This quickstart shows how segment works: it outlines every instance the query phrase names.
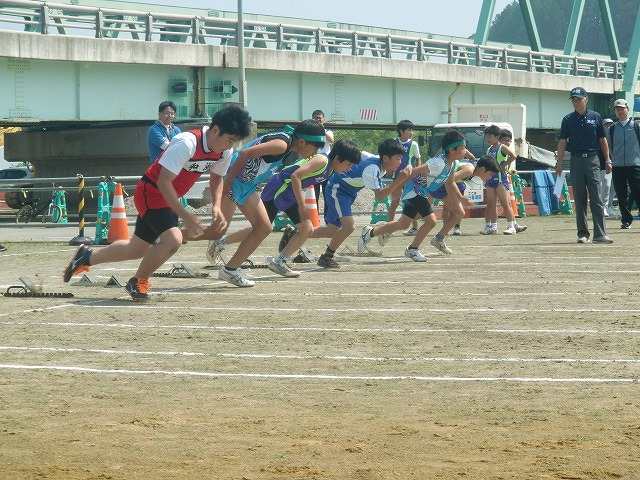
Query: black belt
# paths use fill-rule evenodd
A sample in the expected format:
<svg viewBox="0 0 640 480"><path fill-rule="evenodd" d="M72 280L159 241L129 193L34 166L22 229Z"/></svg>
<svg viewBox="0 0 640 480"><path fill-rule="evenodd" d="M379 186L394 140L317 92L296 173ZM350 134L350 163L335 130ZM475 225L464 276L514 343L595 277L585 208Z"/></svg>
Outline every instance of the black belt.
<svg viewBox="0 0 640 480"><path fill-rule="evenodd" d="M596 152L584 153L580 153L576 152L571 154L571 157L586 158L596 156L599 154Z"/></svg>

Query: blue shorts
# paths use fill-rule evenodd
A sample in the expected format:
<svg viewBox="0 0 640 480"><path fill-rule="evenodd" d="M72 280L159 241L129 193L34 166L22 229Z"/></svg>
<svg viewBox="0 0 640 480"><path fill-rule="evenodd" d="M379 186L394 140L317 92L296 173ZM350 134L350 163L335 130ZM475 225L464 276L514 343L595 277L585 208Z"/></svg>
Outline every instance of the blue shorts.
<svg viewBox="0 0 640 480"><path fill-rule="evenodd" d="M508 174L502 173L503 172L498 172L491 177L485 184L485 188L497 188L501 183L509 191L509 185Z"/></svg>
<svg viewBox="0 0 640 480"><path fill-rule="evenodd" d="M236 177L233 182L231 191L229 193L229 197L235 204L240 206L244 204L251 195L259 190L259 186L253 183L249 182L244 182Z"/></svg>
<svg viewBox="0 0 640 480"><path fill-rule="evenodd" d="M446 188L444 185L439 188L433 192L429 194L434 198L438 199L442 199L446 197L447 195ZM466 188L466 183L464 182L457 182L456 184L459 190L463 195Z"/></svg>
<svg viewBox="0 0 640 480"><path fill-rule="evenodd" d="M325 199L326 203L325 222L327 225L332 224L342 228L341 217L352 216L352 207L356 197L351 195L345 194L344 191L339 188L339 184L328 184Z"/></svg>

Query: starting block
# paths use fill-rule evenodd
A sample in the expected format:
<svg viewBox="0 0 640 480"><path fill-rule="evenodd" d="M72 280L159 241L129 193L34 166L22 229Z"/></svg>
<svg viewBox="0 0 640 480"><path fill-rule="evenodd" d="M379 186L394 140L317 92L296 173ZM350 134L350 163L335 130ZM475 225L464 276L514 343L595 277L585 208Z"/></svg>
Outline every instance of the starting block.
<svg viewBox="0 0 640 480"><path fill-rule="evenodd" d="M30 298L37 297L60 298L72 298L75 296L71 293L44 293L41 285L37 285L28 277L20 277L19 279L23 285L19 285L9 286L3 296L8 297L17 297Z"/></svg>
<svg viewBox="0 0 640 480"><path fill-rule="evenodd" d="M196 273L191 270L183 264L178 265L174 264L168 272L164 273L154 273L153 276L158 277L183 278L198 278L207 277L210 275L204 272Z"/></svg>

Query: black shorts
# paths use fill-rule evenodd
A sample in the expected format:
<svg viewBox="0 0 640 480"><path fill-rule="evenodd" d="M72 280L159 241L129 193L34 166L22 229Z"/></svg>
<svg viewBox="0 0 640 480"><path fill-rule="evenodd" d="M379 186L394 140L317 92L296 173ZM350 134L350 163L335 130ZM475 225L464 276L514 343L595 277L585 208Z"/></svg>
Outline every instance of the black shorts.
<svg viewBox="0 0 640 480"><path fill-rule="evenodd" d="M417 195L414 197L404 201L404 205L403 207L402 214L410 218L415 219L418 215L423 218L432 214L433 212L432 207L428 199L420 195Z"/></svg>
<svg viewBox="0 0 640 480"><path fill-rule="evenodd" d="M137 216L134 234L149 244L154 244L162 233L179 225L178 216L169 208L163 208L159 209L149 209L143 217Z"/></svg>
<svg viewBox="0 0 640 480"><path fill-rule="evenodd" d="M294 204L284 212L295 225L300 224L300 218L298 210L298 205ZM265 207L271 223L273 223L279 211L275 206L273 200L268 201L263 201Z"/></svg>

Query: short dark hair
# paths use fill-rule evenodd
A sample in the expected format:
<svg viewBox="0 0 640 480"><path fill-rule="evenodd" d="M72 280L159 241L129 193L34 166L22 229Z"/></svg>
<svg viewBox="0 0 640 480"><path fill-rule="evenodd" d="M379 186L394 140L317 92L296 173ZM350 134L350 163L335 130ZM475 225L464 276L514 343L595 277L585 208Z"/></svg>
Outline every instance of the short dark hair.
<svg viewBox="0 0 640 480"><path fill-rule="evenodd" d="M355 142L348 140L339 140L333 144L332 148L328 155L329 160L333 160L336 156L339 156L340 163L341 162L347 161L355 165L359 163L361 159L361 152Z"/></svg>
<svg viewBox="0 0 640 480"><path fill-rule="evenodd" d="M441 146L443 154L447 154L446 150L453 144L461 140L465 140L465 136L458 130L453 129L446 132L441 141Z"/></svg>
<svg viewBox="0 0 640 480"><path fill-rule="evenodd" d="M297 135L321 136L325 136L325 129L323 125L317 121L312 119L308 119L303 121L296 126L292 135L293 138L303 138L300 136ZM325 141L321 142L305 140L308 143L312 144L320 148L324 147Z"/></svg>
<svg viewBox="0 0 640 480"><path fill-rule="evenodd" d="M247 110L240 106L239 105L231 104L215 113L211 121L210 127L218 126L221 135L226 134L235 135L241 138L245 138L249 135L251 128L252 120Z"/></svg>
<svg viewBox="0 0 640 480"><path fill-rule="evenodd" d="M499 137L501 133L501 131L500 127L494 124L485 128L484 132L485 136L486 134L490 134Z"/></svg>
<svg viewBox="0 0 640 480"><path fill-rule="evenodd" d="M490 155L484 155L476 162L476 168L483 167L487 171L495 173L499 173L499 166L497 162L496 158Z"/></svg>
<svg viewBox="0 0 640 480"><path fill-rule="evenodd" d="M414 129L415 125L409 120L400 120L402 121L398 122L396 128L399 135L402 131L409 129Z"/></svg>
<svg viewBox="0 0 640 480"><path fill-rule="evenodd" d="M319 109L317 109L312 112L312 117L316 116L317 115L323 115L321 116L325 117L325 115L323 111Z"/></svg>
<svg viewBox="0 0 640 480"><path fill-rule="evenodd" d="M506 137L512 139L513 139L513 136L510 130L506 129L501 129L499 137L502 138L502 137Z"/></svg>
<svg viewBox="0 0 640 480"><path fill-rule="evenodd" d="M387 139L378 145L378 154L381 160L383 156L389 156L389 157L400 154L400 155L404 155L405 151L403 145L395 139Z"/></svg>
<svg viewBox="0 0 640 480"><path fill-rule="evenodd" d="M158 113L164 112L164 110L168 107L172 108L175 112L177 109L176 105L171 101L167 100L160 103L158 109Z"/></svg>

